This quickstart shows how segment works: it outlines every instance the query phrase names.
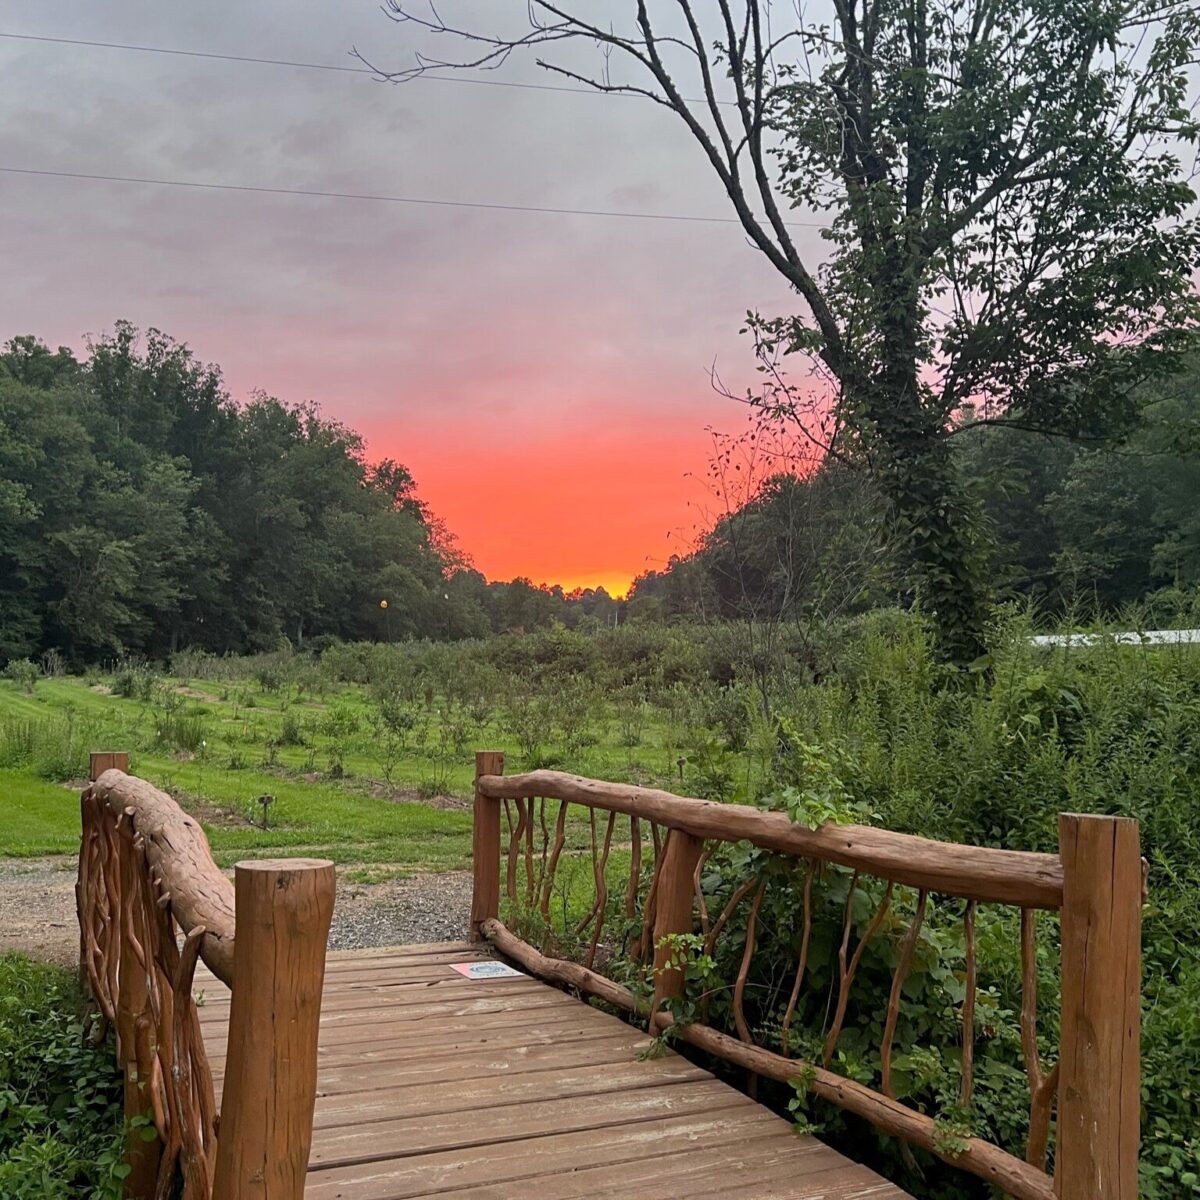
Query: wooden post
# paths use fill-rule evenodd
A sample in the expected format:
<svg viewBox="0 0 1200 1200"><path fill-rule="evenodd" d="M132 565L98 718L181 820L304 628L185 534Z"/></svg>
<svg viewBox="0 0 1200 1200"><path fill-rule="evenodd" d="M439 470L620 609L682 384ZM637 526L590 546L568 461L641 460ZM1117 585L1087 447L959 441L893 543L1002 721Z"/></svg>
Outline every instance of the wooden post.
<svg viewBox="0 0 1200 1200"><path fill-rule="evenodd" d="M89 764L89 780L95 782L103 772L109 769L118 769L128 774L129 768L129 754L125 752L91 752Z"/></svg>
<svg viewBox="0 0 1200 1200"><path fill-rule="evenodd" d="M499 917L500 875L500 843L501 829L500 802L482 795L476 782L474 800L472 849L473 883L470 934L470 941L485 941L480 929L483 920ZM475 781L486 775L503 775L505 753L497 751L478 751L475 757Z"/></svg>
<svg viewBox="0 0 1200 1200"><path fill-rule="evenodd" d="M213 1195L224 1200L301 1200L304 1192L316 1091L318 1034L328 932L334 904L335 874L333 864L325 860L298 859L243 862L235 866L235 928L233 981L227 1054Z"/></svg>
<svg viewBox="0 0 1200 1200"><path fill-rule="evenodd" d="M1055 1180L1060 1200L1136 1200L1138 1183L1140 1084L1140 945L1142 874L1137 821L1122 818L1065 814L1059 817L1059 837L1064 876L1063 906L1061 912L1061 1023Z"/></svg>
<svg viewBox="0 0 1200 1200"><path fill-rule="evenodd" d="M683 974L679 969L663 969L670 956L670 948L661 944L662 939L673 934L689 934L693 931L694 875L704 844L703 840L678 829L671 829L668 833L661 870L658 877L654 932L654 963L655 985L652 1012L658 1012L664 1001L682 996L685 982Z"/></svg>

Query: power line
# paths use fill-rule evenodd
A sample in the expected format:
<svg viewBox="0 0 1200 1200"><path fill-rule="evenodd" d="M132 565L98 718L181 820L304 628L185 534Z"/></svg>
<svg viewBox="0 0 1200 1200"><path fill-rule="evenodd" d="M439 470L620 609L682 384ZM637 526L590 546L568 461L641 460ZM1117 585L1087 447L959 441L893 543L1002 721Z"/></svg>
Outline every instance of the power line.
<svg viewBox="0 0 1200 1200"><path fill-rule="evenodd" d="M244 64L276 66L339 73L363 74L378 78L380 73L366 66L312 62L144 45L39 35L0 32L0 39L118 50L230 62ZM465 74L450 76L431 74L421 71L414 79L493 87L595 96L618 96L629 98L631 93L605 92L592 88L484 79Z"/></svg>
<svg viewBox="0 0 1200 1200"><path fill-rule="evenodd" d="M360 193L144 177L15 167L0 165L0 173L23 176L121 183L230 192L359 201L371 201L399 204L552 215L567 215L711 224L741 224L736 218L617 210L584 209L400 196L376 193ZM823 225L813 222L788 222L792 226L821 229Z"/></svg>

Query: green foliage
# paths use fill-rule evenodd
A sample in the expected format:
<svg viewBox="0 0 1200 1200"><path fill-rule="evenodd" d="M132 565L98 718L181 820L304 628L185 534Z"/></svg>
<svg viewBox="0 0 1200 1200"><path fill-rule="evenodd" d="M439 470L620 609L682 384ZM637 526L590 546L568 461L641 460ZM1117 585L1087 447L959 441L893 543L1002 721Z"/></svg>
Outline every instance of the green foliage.
<svg viewBox="0 0 1200 1200"><path fill-rule="evenodd" d="M988 668L963 677L939 662L923 619L894 610L826 624L780 656L768 681L769 712L761 712L758 667L720 627L632 626L586 634L561 629L455 644L335 645L316 658L290 652L203 661L192 669L201 693L163 677L126 698L69 678L43 678L34 697L0 686L0 786L6 805L0 852L75 851L79 804L71 791L35 781L84 776L87 751L101 745L134 750L137 771L197 806L222 864L256 854L332 857L365 878L466 865L471 815L455 798L469 795L473 745L507 748L520 768L556 756L568 770L782 809L807 825L851 820L947 839L1023 849L1055 849L1058 811L1118 812L1138 817L1151 869L1145 932L1143 1196L1150 1200L1195 1196L1200 1112L1192 1047L1200 1044L1200 964L1193 949L1200 890L1200 651L1190 645L1034 647L1028 613L1001 613L988 631ZM969 1113L957 1108L965 958L961 905L935 898L917 943L897 1030L893 1069L898 1095L940 1121L948 1148L969 1130L1009 1147L1021 1145L1026 1117L1020 1056L1017 938L1015 914L992 905L979 908L975 1099ZM745 880L767 879L745 1006L752 1029L767 1045L782 1045L782 1016L798 954L806 868L743 846L730 846L709 859L701 880L712 919ZM814 927L806 984L787 1041L792 1056L818 1063L836 981L843 916L849 904L855 940L862 935L883 895L879 882L829 868L813 882ZM900 887L891 913L863 955L833 1069L872 1085L879 1082L878 1045L899 944L916 899ZM535 907L512 915L524 937L567 955L587 951L576 931L594 895L589 825L576 814L570 820L547 925ZM671 953L689 977L680 1014L705 1009L710 1022L732 1028L731 997L746 922L744 903L709 956L694 938L674 945ZM917 1182L897 1153L809 1094L797 1113L859 1158L865 1153L925 1200L981 1196L964 1177L919 1155L927 1180ZM618 957L641 932L623 913L630 852L617 833L608 867L609 906L598 966L648 996L648 967ZM1045 1061L1056 1055L1056 930L1043 916L1039 968ZM513 696L524 696L536 714L536 746L528 760L509 723ZM180 739L158 737L162 721L195 723L209 749L181 754ZM634 700L643 706L640 744L625 745L619 709ZM763 1097L785 1111L797 1094L764 1087ZM283 744L287 722L301 723L308 745ZM279 680L247 707L264 669ZM273 795L266 829L257 796ZM643 892L649 882L649 846L643 842Z"/></svg>
<svg viewBox="0 0 1200 1200"><path fill-rule="evenodd" d="M90 751L103 741L99 726L90 721L79 721L72 711L63 716L41 717L0 716L0 767L9 768L19 767L42 779L57 781L86 778Z"/></svg>
<svg viewBox="0 0 1200 1200"><path fill-rule="evenodd" d="M40 675L38 667L28 659L13 659L5 667L2 673L3 678L13 682L19 689L28 694L33 694Z"/></svg>
<svg viewBox="0 0 1200 1200"><path fill-rule="evenodd" d="M243 406L229 398L217 367L199 363L188 348L161 333L118 322L112 332L92 341L83 361L22 336L0 350L0 665L54 648L77 666L135 654L175 660L174 671L185 679L209 679L225 653L324 645L335 639L470 638L496 630L545 628L556 617L576 622L610 622L619 607L602 589L571 595L523 580L491 586L468 566L445 529L417 498L414 479L392 459L368 465L361 436L308 405L292 405L260 393ZM263 662L259 686L270 694L283 685L286 663Z"/></svg>
<svg viewBox="0 0 1200 1200"><path fill-rule="evenodd" d="M123 1141L119 1079L112 1046L107 1040L94 1045L92 1022L83 1015L83 1001L69 973L11 954L0 955L0 1196L13 1200L111 1200L119 1198Z"/></svg>
<svg viewBox="0 0 1200 1200"><path fill-rule="evenodd" d="M276 744L280 746L302 746L307 744L304 722L296 713L288 711L283 716L275 740Z"/></svg>
<svg viewBox="0 0 1200 1200"><path fill-rule="evenodd" d="M764 798L763 803L768 807L784 809L794 822L815 829L828 822L843 824L868 824L875 815L865 801L854 799L847 780L852 770L852 759L845 749L832 740L817 744L800 737L785 718L777 718L777 751L775 763L776 778L784 785L777 794Z"/></svg>

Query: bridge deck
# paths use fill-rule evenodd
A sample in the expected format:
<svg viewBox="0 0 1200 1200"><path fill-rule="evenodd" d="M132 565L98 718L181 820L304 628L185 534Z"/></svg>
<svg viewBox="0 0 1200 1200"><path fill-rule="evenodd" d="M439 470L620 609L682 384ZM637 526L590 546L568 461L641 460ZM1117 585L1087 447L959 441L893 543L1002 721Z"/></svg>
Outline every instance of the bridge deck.
<svg viewBox="0 0 1200 1200"><path fill-rule="evenodd" d="M488 949L457 942L329 954L320 1035L318 1091L306 1198L313 1200L398 1200L409 1197L502 1198L636 1197L641 1200L713 1197L904 1200L905 1193L808 1136L797 1136L786 1122L675 1053L642 1060L647 1035L533 978L469 980L451 966L493 957ZM211 975L199 972L196 985L206 993L200 1014L219 1095L224 1066L229 994Z"/></svg>

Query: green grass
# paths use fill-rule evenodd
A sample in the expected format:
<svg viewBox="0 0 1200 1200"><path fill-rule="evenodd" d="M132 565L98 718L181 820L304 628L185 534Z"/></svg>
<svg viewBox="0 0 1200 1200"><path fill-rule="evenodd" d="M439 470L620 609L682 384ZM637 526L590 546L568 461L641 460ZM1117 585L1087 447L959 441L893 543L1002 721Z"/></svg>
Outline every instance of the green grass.
<svg viewBox="0 0 1200 1200"><path fill-rule="evenodd" d="M0 772L0 856L20 857L77 852L79 843L79 802L77 794L57 784L34 778L26 771L7 769Z"/></svg>
<svg viewBox="0 0 1200 1200"><path fill-rule="evenodd" d="M128 750L133 772L171 794L202 823L218 862L226 866L246 857L321 856L351 869L354 878L374 878L467 868L470 851L470 811L474 748L504 749L512 771L548 763L604 778L670 786L677 781L680 732L661 709L648 708L637 747L623 745L622 717L615 703L589 715L589 745L570 754L522 761L499 702L455 728L442 700L408 702L417 729L400 749L386 755L378 724L378 709L358 685L325 683L317 696L292 683L269 688L234 670L228 678L188 680L126 670L123 681L134 695L119 695L122 675L39 679L32 694L0 679L0 857L77 852L79 829L77 792L60 785L85 779L90 749ZM581 838L582 813L571 811L572 844ZM265 830L258 797L272 796Z"/></svg>
<svg viewBox="0 0 1200 1200"><path fill-rule="evenodd" d="M0 767L0 855L17 856L76 852L79 833L78 794L58 781L65 774L79 780L86 774L87 747L131 750L131 770L171 793L201 820L218 861L226 866L241 858L277 855L329 857L341 864L387 864L394 874L461 868L469 863L471 813L372 796L373 779L360 777L356 768L367 766L365 752L346 756L350 779L304 778L307 750L294 747L281 748L276 765L262 766L266 743L282 722L283 712L267 697L253 709L259 762L245 769L229 766L230 756L245 745L242 736L229 737L233 704L188 702L187 711L204 722L207 744L199 755L179 754L156 742L155 712L146 704L93 691L81 680L58 679L41 682L32 698L0 684L0 741L16 721L34 743L24 763ZM75 761L64 764L58 752L46 760L39 757L45 742L51 752L70 737L79 743ZM267 830L257 826L263 815L257 797L271 795ZM463 764L456 775L469 783L470 770Z"/></svg>
<svg viewBox="0 0 1200 1200"><path fill-rule="evenodd" d="M247 683L161 681L152 697L141 699L110 694L111 677L66 678L40 680L31 696L5 680L0 686L0 857L77 852L79 795L65 781L83 782L90 749L129 750L132 771L168 792L201 821L218 862L225 866L247 857L322 856L353 869L351 878L378 879L420 872L460 869L469 866L473 747L507 748L512 770L524 765L498 719L481 721L461 749L440 744L440 715L429 713L425 746L411 748L387 765L382 761L370 703L359 688L349 685L333 688L319 699L264 691ZM571 768L603 777L668 782L678 753L661 721L648 723L644 744L632 750L600 736L571 763ZM571 812L572 843L583 844L583 814ZM262 828L262 795L271 795L267 829ZM196 750L171 744L181 729ZM339 730L330 724L330 714L353 727ZM303 744L287 744L297 732Z"/></svg>

